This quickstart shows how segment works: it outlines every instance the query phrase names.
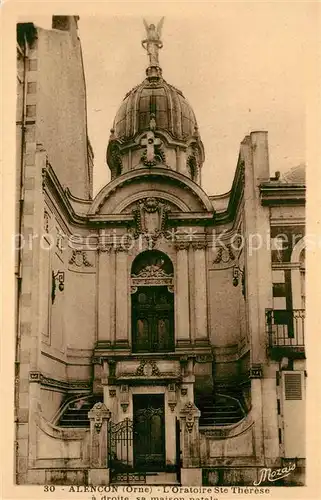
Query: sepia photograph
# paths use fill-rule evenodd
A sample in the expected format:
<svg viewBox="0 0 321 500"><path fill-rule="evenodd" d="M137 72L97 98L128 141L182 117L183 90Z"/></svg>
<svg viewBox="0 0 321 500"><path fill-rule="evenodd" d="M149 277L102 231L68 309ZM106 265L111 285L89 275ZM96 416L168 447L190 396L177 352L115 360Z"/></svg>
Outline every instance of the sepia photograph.
<svg viewBox="0 0 321 500"><path fill-rule="evenodd" d="M16 16L16 148L14 252L15 308L13 484L21 486L41 485L46 493L63 486L65 492L86 492L91 500L108 491L144 492L157 498L181 499L184 493L237 493L268 494L275 487L306 487L306 402L307 398L306 255L317 243L306 231L307 123L307 85L315 59L318 2L212 2L209 6L177 2L175 10L159 3L155 9L137 1L134 9L115 11L107 1L98 14L84 13L76 1L71 9L24 12Z"/></svg>

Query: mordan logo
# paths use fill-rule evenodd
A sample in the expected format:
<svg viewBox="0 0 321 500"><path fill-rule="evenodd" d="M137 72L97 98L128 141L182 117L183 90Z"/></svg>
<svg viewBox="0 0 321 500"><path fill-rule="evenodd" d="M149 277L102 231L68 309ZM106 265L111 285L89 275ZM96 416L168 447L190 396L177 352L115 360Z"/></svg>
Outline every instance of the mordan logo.
<svg viewBox="0 0 321 500"><path fill-rule="evenodd" d="M296 464L294 463L290 464L286 467L276 469L272 470L271 468L262 468L260 471L260 476L258 481L253 483L254 486L259 486L262 482L266 481L273 482L277 481L287 476L296 469Z"/></svg>

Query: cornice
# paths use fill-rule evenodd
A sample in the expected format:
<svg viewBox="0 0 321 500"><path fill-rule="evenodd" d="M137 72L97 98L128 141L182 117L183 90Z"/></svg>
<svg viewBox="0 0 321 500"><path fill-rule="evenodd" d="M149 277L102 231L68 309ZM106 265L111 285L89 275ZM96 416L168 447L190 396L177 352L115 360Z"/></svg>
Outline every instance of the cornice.
<svg viewBox="0 0 321 500"><path fill-rule="evenodd" d="M50 193L54 194L55 198L62 202L63 210L69 222L71 222L80 225L85 225L87 221L87 217L81 216L76 213L73 208L68 197L68 191L62 187L52 167L48 161L46 167L42 169L43 182L42 183L44 192L50 197Z"/></svg>
<svg viewBox="0 0 321 500"><path fill-rule="evenodd" d="M261 203L263 206L284 205L282 204L300 205L304 205L306 198L306 187L301 184L288 184L277 182L271 182L261 183L259 189L260 187L260 193Z"/></svg>
<svg viewBox="0 0 321 500"><path fill-rule="evenodd" d="M218 225L229 223L234 221L236 217L243 199L244 185L244 172L245 166L244 162L239 154L239 156L231 190L227 193L226 193L221 197L229 195L229 199L227 209L221 212L216 212L215 224Z"/></svg>

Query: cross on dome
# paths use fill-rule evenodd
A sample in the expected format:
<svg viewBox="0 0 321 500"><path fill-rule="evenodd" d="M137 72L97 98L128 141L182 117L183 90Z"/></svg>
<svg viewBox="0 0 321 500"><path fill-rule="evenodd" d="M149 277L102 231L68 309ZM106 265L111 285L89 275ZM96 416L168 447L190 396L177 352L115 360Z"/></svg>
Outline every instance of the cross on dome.
<svg viewBox="0 0 321 500"><path fill-rule="evenodd" d="M146 135L141 141L141 145L146 148L146 152L144 156L144 164L150 166L154 165L156 164L155 157L155 146L159 146L161 144L161 140L160 139L155 137L154 133L152 130L148 131Z"/></svg>

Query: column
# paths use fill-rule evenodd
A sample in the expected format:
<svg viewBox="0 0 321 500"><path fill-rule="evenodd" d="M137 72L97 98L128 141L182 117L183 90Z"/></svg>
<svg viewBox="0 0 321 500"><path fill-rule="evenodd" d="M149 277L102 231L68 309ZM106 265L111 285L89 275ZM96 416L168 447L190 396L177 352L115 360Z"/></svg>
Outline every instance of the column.
<svg viewBox="0 0 321 500"><path fill-rule="evenodd" d="M111 298L113 292L112 287L112 274L113 270L111 264L111 246L103 246L99 248L98 263L98 342L103 341L109 344L112 342L111 327L111 312L112 302Z"/></svg>
<svg viewBox="0 0 321 500"><path fill-rule="evenodd" d="M128 347L128 310L130 298L129 290L128 271L128 258L127 251L121 246L116 248L116 281L115 285L116 289L116 322L115 343L119 345L119 347Z"/></svg>
<svg viewBox="0 0 321 500"><path fill-rule="evenodd" d="M175 330L176 338L177 347L183 347L190 344L190 324L189 301L189 290L188 267L188 243L180 243L177 247L176 284L176 291L175 295L176 305L176 326Z"/></svg>
<svg viewBox="0 0 321 500"><path fill-rule="evenodd" d="M194 274L195 296L194 308L195 314L195 335L194 339L195 343L208 343L207 314L207 285L206 262L206 242L199 242L194 245Z"/></svg>

